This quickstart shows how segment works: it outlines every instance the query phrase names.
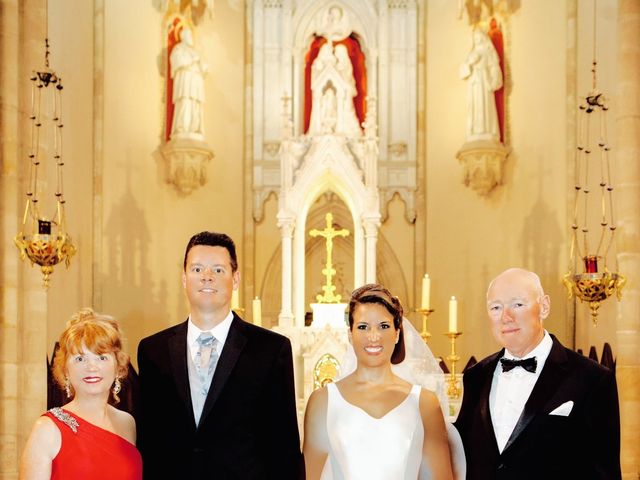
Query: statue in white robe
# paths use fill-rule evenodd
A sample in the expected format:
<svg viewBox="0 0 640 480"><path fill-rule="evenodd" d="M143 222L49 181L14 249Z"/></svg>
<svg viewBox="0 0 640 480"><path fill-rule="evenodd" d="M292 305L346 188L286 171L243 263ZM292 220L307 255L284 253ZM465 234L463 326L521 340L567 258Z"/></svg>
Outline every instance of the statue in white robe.
<svg viewBox="0 0 640 480"><path fill-rule="evenodd" d="M486 33L479 28L473 31L473 47L466 60L461 66L460 70L461 78L468 80L468 107L466 137L467 142L479 140L500 142L500 132L494 92L502 87L503 79L498 55L491 41Z"/></svg>
<svg viewBox="0 0 640 480"><path fill-rule="evenodd" d="M170 73L173 80L173 87L172 100L174 108L170 139L185 138L204 140L204 107L205 95L204 76L207 70L206 64L201 60L201 55L194 49L191 29L184 27L180 34L180 42L175 45L170 54Z"/></svg>

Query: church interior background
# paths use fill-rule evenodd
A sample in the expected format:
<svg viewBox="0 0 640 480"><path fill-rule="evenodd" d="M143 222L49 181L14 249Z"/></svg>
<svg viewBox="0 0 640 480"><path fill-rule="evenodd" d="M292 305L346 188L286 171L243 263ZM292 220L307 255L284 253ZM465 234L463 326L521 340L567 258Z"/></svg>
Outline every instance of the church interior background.
<svg viewBox="0 0 640 480"><path fill-rule="evenodd" d="M378 280L399 296L409 320L421 331L423 276L430 276L429 346L437 357L449 356L449 301L456 296L459 368L473 355L479 360L497 349L487 324L484 297L488 281L507 267L520 266L537 272L553 302L546 328L564 344L586 352L610 343L615 357L621 410L623 478L638 478L640 470L640 6L639 0L114 0L0 0L0 260L0 479L16 479L19 457L32 423L46 407L46 360L68 317L85 305L121 320L134 367L136 346L142 337L184 320L188 312L181 284L182 258L189 236L203 230L226 232L237 242L241 280L236 308L243 318L282 332L292 338L300 409L313 386L312 369L324 352L339 357L347 342L343 324L308 325L311 309L325 281L326 239L308 232L324 229L328 212L336 230L347 229L350 235L333 237L334 292L345 300L356 286ZM595 327L586 304L568 296L562 280L570 267L575 203L576 149L580 142L581 103L593 88L592 60L597 57L597 87L608 103L605 128L615 187L615 264L628 281L620 298L602 302ZM45 37L49 43L49 64L63 81L65 226L77 250L68 268L57 264L45 290L40 269L21 260L13 238L21 231L30 171L32 75L45 64ZM181 29L191 30L192 51L200 60L202 124L194 135L182 135L172 129L174 81L170 53L183 38ZM490 37L502 77L491 89L497 116L477 112L477 86L492 80L474 78L470 64L474 49ZM53 190L56 179L50 154L40 170L44 191ZM260 319L252 306L260 299Z"/></svg>

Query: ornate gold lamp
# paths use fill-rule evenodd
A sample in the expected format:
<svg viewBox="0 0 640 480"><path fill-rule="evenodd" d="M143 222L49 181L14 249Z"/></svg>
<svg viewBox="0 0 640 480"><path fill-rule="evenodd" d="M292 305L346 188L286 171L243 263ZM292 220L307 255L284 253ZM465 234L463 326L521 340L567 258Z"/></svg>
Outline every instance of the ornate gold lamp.
<svg viewBox="0 0 640 480"><path fill-rule="evenodd" d="M26 203L21 230L15 238L15 242L20 252L21 259L29 258L32 264L37 264L41 267L45 289L49 284L49 279L55 265L63 261L69 266L71 256L75 255L76 249L66 231L64 206L65 202L63 191L62 121L62 79L49 67L49 43L46 37L45 68L41 71L34 71L30 79L32 83L32 101L30 117L31 127L31 142L28 157L30 162L28 187L26 194ZM55 169L55 209L40 200L45 198L45 191L48 184L42 177L43 170L45 175L48 165ZM54 210L48 217L44 210L48 207ZM42 105L51 107L51 111L41 109Z"/></svg>
<svg viewBox="0 0 640 480"><path fill-rule="evenodd" d="M574 208L569 270L563 279L570 299L574 295L582 301L589 304L594 325L597 324L600 304L615 293L621 300L621 291L626 282L626 278L618 272L618 266L615 250L614 188L611 180L610 147L607 140L607 130L606 115L608 109L606 96L597 88L597 74L596 47L594 42L594 53L592 65L592 89L579 107L578 134L575 162L575 183ZM594 39L596 26L595 1L594 3ZM613 256L613 266L607 259ZM589 176L595 170L599 175Z"/></svg>

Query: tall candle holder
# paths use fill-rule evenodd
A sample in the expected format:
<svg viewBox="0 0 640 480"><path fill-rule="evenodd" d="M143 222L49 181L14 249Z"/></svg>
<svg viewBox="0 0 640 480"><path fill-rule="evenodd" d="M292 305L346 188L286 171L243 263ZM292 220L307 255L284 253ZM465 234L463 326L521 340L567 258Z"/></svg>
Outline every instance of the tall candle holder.
<svg viewBox="0 0 640 480"><path fill-rule="evenodd" d="M462 335L462 332L456 332L448 332L444 334L451 339L451 354L446 357L450 364L451 365L449 378L447 380L447 394L450 399L459 399L462 392L456 377L456 363L461 359L456 353L456 340L458 336Z"/></svg>
<svg viewBox="0 0 640 480"><path fill-rule="evenodd" d="M245 310L243 307L239 307L233 308L232 306L231 310L237 314L237 315L241 317L244 315Z"/></svg>
<svg viewBox="0 0 640 480"><path fill-rule="evenodd" d="M431 309L420 308L415 311L419 312L422 316L422 330L420 336L426 344L431 336L431 334L427 329L427 324L428 316L435 311Z"/></svg>

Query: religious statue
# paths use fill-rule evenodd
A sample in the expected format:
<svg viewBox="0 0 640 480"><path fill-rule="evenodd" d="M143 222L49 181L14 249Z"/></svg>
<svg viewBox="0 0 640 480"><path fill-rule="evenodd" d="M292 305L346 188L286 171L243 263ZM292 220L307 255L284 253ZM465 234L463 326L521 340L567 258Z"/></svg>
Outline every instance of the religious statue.
<svg viewBox="0 0 640 480"><path fill-rule="evenodd" d="M336 42L345 38L351 33L350 23L346 12L338 5L332 5L321 18L321 23L316 31L330 42Z"/></svg>
<svg viewBox="0 0 640 480"><path fill-rule="evenodd" d="M334 133L337 119L337 101L335 91L332 87L328 87L323 93L321 103L321 111L322 133Z"/></svg>
<svg viewBox="0 0 640 480"><path fill-rule="evenodd" d="M204 76L207 70L207 66L201 59L200 55L195 49L191 30L185 26L180 33L180 42L173 47L170 56L170 73L173 80L173 90L172 99L174 106L174 110L170 138L172 139L181 138L204 139L204 103L205 97Z"/></svg>
<svg viewBox="0 0 640 480"><path fill-rule="evenodd" d="M494 92L502 87L503 79L498 55L491 41L485 32L478 28L473 31L473 46L465 61L460 68L460 74L462 79L468 80L468 110L466 136L466 141L484 140L500 142L500 132Z"/></svg>
<svg viewBox="0 0 640 480"><path fill-rule="evenodd" d="M347 47L343 44L339 44L335 46L336 67L341 76L348 85L348 90L344 92L344 98L342 99L343 111L343 123L342 130L350 136L356 137L361 135L361 130L354 106L354 98L357 94L357 90L353 73L353 66L348 54Z"/></svg>
<svg viewBox="0 0 640 480"><path fill-rule="evenodd" d="M337 59L333 53L332 45L327 42L320 49L318 55L314 61L312 65L312 79L316 77L324 70L329 66L333 66L336 65Z"/></svg>
<svg viewBox="0 0 640 480"><path fill-rule="evenodd" d="M349 11L339 4L330 4L318 13L315 19L315 28L314 35L305 58L303 126L304 133L317 134L324 133L322 127L324 123L319 117L322 107L320 103L329 82L334 86L337 102L337 119L335 131L350 138L360 137L362 133L361 123L365 121L366 113L367 81L365 54L361 46L361 37L354 30ZM322 81L316 81L320 76Z"/></svg>
<svg viewBox="0 0 640 480"><path fill-rule="evenodd" d="M353 72L353 67L345 45L339 44L334 47L330 42L326 42L321 47L318 54L311 67L311 87L314 92L314 98L318 100L312 106L309 132L315 134L321 133L323 134L336 132L352 137L360 137L362 133L354 105L354 98L357 94ZM324 75L326 71L329 75Z"/></svg>

